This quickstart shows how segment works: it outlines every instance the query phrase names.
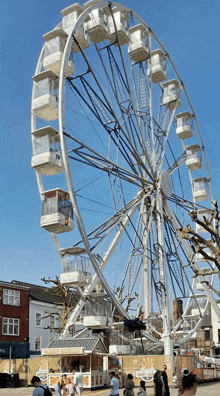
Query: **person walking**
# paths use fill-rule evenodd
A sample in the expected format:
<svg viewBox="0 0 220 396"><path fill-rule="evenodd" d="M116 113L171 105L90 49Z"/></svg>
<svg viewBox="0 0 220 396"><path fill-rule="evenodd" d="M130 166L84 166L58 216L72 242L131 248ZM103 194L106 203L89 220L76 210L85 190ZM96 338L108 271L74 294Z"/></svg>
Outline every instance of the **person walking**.
<svg viewBox="0 0 220 396"><path fill-rule="evenodd" d="M61 383L61 378L59 378L55 384L54 387L54 389L56 396L62 396L61 391L61 386L62 388Z"/></svg>
<svg viewBox="0 0 220 396"><path fill-rule="evenodd" d="M72 384L71 380L69 377L68 382L66 386L66 388L68 392L68 396L73 396L75 395L74 388Z"/></svg>
<svg viewBox="0 0 220 396"><path fill-rule="evenodd" d="M79 372L78 368L73 368L72 372L74 375L74 379L73 381L75 386L76 392L79 396L81 396L81 395L83 391L83 374Z"/></svg>
<svg viewBox="0 0 220 396"><path fill-rule="evenodd" d="M48 389L48 393L49 391L51 396L52 396L52 394L50 390L47 386L47 385L41 383L41 381L39 377L35 376L33 376L31 380L31 382L35 389L33 391L32 396L44 396L45 390Z"/></svg>
<svg viewBox="0 0 220 396"><path fill-rule="evenodd" d="M154 375L153 386L154 384L154 396L163 396L163 384L161 378L161 371L159 370L157 370Z"/></svg>
<svg viewBox="0 0 220 396"><path fill-rule="evenodd" d="M125 386L125 396L134 396L134 392L133 390L135 387L135 385L133 381L133 376L132 374L128 374L127 379Z"/></svg>
<svg viewBox="0 0 220 396"><path fill-rule="evenodd" d="M111 374L110 389L111 387L110 395L113 396L119 396L119 381L115 376L115 372L113 371L109 374Z"/></svg>
<svg viewBox="0 0 220 396"><path fill-rule="evenodd" d="M137 391L137 396L144 396L148 395L146 393L145 381L140 381L140 387L138 393Z"/></svg>
<svg viewBox="0 0 220 396"><path fill-rule="evenodd" d="M168 378L166 370L167 372L167 367L165 364L163 367L163 371L161 371L161 376L162 376L165 389L165 391L164 396L170 396L169 386L168 385Z"/></svg>
<svg viewBox="0 0 220 396"><path fill-rule="evenodd" d="M191 373L186 369L183 372L182 381L182 385L178 392L178 395L185 396L193 396L196 394L197 390L197 376Z"/></svg>

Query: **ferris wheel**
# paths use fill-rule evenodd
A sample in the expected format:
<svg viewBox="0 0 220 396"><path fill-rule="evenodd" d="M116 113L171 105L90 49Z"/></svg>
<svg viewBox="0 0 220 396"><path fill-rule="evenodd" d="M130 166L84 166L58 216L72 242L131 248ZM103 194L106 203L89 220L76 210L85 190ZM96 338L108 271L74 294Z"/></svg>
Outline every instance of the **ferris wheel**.
<svg viewBox="0 0 220 396"><path fill-rule="evenodd" d="M176 339L180 344L188 340L199 329L210 302L217 311L216 303L206 283L207 275L195 277L195 270L212 268L212 264L195 254L187 241L182 239L180 229L190 222L188 211L192 209L199 210L199 215L207 215L212 207L212 185L204 145L196 117L184 85L169 55L151 28L137 15L125 6L118 3L92 0L82 6L76 3L62 11L62 20L54 29L43 36L45 41L37 65L34 77L32 100L32 143L33 147L32 166L35 170L42 204L41 227L50 232L62 263L61 282L78 290L79 300L68 320L62 336L67 336L69 327L81 319L86 328L112 328L114 314L118 316L118 322L131 318L142 317L147 325L146 338L153 345L164 344L164 354L172 354L173 343ZM104 294L108 296L105 311L99 310ZM155 318L161 320L162 334L154 325ZM171 314L173 300L175 315ZM215 280L213 275L209 280L212 284Z"/></svg>

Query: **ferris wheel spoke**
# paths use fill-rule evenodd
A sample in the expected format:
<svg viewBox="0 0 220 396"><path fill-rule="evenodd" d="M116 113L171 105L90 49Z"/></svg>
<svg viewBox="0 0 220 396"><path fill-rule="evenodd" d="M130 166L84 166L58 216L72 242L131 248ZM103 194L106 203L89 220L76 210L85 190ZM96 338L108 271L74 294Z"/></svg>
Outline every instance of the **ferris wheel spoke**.
<svg viewBox="0 0 220 396"><path fill-rule="evenodd" d="M136 206L129 211L124 219L121 224L121 226L116 233L104 255L101 260L100 267L97 266L94 274L92 278L92 282L88 285L83 294L84 298L80 301L69 317L65 327L63 331L63 336L66 336L68 330L71 324L75 322L85 303L85 296L91 293L98 281L102 281L101 282L108 295L112 301L114 305L118 310L125 318L129 318L129 316L125 310L122 307L118 301L114 297L111 292L110 288L104 278L102 274L103 271L111 257L116 247L120 241L124 232L128 225L136 209Z"/></svg>
<svg viewBox="0 0 220 396"><path fill-rule="evenodd" d="M139 192L136 196L116 213L111 217L94 229L94 230L87 234L87 237L90 242L95 244L91 246L91 250L92 250L100 244L112 231L113 230L117 228L117 226L121 224L128 215L128 213L132 210L137 208L143 198L143 193ZM77 246L80 245L83 241L84 240L80 240L73 246ZM148 193L144 194L145 198L151 194L151 190L149 190Z"/></svg>
<svg viewBox="0 0 220 396"><path fill-rule="evenodd" d="M91 86L85 79L84 76L79 77L86 89L89 96L89 100L93 103L93 112L94 114L105 128L109 134L116 133L116 137L120 135L120 138L124 143L127 147L128 152L132 155L137 162L139 169L143 169L148 175L152 180L151 168L149 171L138 153L128 134L126 133L125 128L123 128L109 100L100 83L96 74L87 57L77 41L78 44L83 57L87 64L89 70L92 75L97 86L101 96L98 95L97 90L94 90ZM72 87L76 90L79 95L83 98L83 96L80 92L75 86L72 82L72 78L68 78ZM135 173L137 172L131 161L128 161L128 157L127 160ZM114 123L113 127L109 127L108 124L112 124L110 123ZM90 107L89 102L87 99L86 104ZM97 109L97 103L101 110L101 116L99 108ZM105 122L102 120L104 114ZM148 167L152 168L149 162ZM110 119L108 114L111 115Z"/></svg>
<svg viewBox="0 0 220 396"><path fill-rule="evenodd" d="M173 164L171 164L167 170L170 175L177 170L184 164L185 164L187 157L187 156L185 152L174 161Z"/></svg>

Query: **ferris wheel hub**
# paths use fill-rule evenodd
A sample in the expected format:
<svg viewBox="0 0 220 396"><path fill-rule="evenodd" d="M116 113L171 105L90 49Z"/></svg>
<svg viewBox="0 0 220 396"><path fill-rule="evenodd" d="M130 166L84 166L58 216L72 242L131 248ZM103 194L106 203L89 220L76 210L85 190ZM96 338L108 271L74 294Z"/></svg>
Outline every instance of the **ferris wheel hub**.
<svg viewBox="0 0 220 396"><path fill-rule="evenodd" d="M168 198L172 195L172 182L170 174L165 170L164 169L161 173L160 182L163 194Z"/></svg>

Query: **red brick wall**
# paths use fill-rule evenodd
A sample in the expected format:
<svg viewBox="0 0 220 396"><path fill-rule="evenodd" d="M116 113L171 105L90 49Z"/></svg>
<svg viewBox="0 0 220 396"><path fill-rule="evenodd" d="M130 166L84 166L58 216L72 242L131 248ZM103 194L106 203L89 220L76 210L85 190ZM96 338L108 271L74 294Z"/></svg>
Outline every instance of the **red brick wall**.
<svg viewBox="0 0 220 396"><path fill-rule="evenodd" d="M4 286L1 285L0 288L0 341L15 342L28 342L29 332L29 291L11 287L10 285ZM16 319L20 319L19 335L2 335L2 319L3 317ZM20 306L8 305L3 305L3 289L13 290L20 291Z"/></svg>

